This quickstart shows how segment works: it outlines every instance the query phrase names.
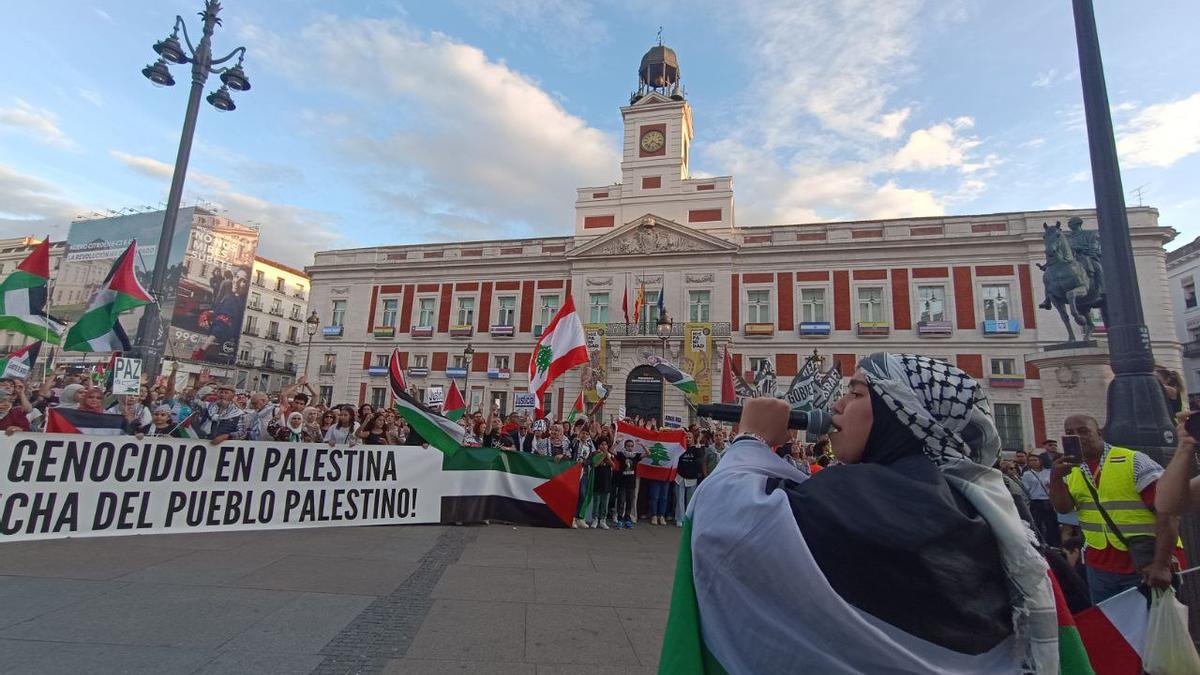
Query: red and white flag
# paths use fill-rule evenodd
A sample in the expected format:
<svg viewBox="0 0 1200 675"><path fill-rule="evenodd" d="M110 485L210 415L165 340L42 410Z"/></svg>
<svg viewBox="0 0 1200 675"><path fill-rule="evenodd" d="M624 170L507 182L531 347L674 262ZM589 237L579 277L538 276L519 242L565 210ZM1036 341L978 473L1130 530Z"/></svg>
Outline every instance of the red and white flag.
<svg viewBox="0 0 1200 675"><path fill-rule="evenodd" d="M1136 588L1131 588L1075 615L1075 622L1089 659L1096 675L1116 675L1142 672L1142 657L1144 650L1149 612L1147 598Z"/></svg>
<svg viewBox="0 0 1200 675"><path fill-rule="evenodd" d="M626 440L633 440L638 452L644 455L637 468L637 475L642 478L667 481L673 480L675 476L679 457L686 447L686 432L682 429L649 430L624 421L618 421L615 443L618 452L624 449Z"/></svg>
<svg viewBox="0 0 1200 675"><path fill-rule="evenodd" d="M574 366L588 363L589 359L583 327L574 305L572 296L568 294L564 303L546 328L536 344L529 362L529 390L537 394L537 417L542 417L544 413L543 407L544 393L556 378Z"/></svg>

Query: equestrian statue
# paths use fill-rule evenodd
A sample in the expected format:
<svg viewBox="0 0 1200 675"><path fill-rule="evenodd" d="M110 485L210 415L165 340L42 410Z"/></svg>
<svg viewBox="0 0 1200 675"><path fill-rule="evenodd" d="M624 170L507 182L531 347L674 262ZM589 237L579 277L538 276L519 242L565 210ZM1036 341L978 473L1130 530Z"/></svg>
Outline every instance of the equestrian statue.
<svg viewBox="0 0 1200 675"><path fill-rule="evenodd" d="M1083 229L1082 218L1072 217L1068 222L1069 234L1064 232L1059 221L1052 227L1043 222L1046 262L1037 266L1042 270L1046 298L1038 307L1045 309L1056 308L1068 332L1070 342L1076 342L1072 321L1082 327L1085 341L1090 339L1095 328L1091 316L1091 309L1099 308L1106 326L1107 319L1099 232Z"/></svg>

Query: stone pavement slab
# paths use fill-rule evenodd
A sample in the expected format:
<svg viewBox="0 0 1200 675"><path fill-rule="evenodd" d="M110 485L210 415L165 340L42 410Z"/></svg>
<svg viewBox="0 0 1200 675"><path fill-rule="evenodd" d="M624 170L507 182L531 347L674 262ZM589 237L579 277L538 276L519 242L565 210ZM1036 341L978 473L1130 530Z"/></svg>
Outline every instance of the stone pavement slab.
<svg viewBox="0 0 1200 675"><path fill-rule="evenodd" d="M75 673L465 673L597 675L653 672L657 666L679 541L677 528L642 526L632 531L558 530L495 525L459 527L427 526L339 528L135 536L0 544L0 672Z"/></svg>

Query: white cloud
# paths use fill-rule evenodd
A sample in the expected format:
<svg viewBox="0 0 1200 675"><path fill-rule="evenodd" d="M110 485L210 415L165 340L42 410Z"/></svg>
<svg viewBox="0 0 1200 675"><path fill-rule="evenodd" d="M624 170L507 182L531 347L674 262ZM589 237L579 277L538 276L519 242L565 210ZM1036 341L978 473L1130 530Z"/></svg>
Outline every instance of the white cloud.
<svg viewBox="0 0 1200 675"><path fill-rule="evenodd" d="M39 236L47 234L60 239L66 235L68 225L74 217L88 211L84 207L74 204L63 195L61 189L47 181L20 173L11 167L0 164L0 237Z"/></svg>
<svg viewBox="0 0 1200 675"><path fill-rule="evenodd" d="M1151 166L1168 167L1183 158L1200 151L1200 92L1186 98L1145 107L1134 115L1119 131L1117 143L1122 165L1128 168Z"/></svg>
<svg viewBox="0 0 1200 675"><path fill-rule="evenodd" d="M31 135L42 142L66 148L73 147L73 143L70 139L57 125L57 116L48 110L36 107L21 99L16 99L13 106L0 108L0 127L10 127Z"/></svg>
<svg viewBox="0 0 1200 675"><path fill-rule="evenodd" d="M104 105L103 95L96 91L87 89L78 86L75 91L78 96L94 106L101 107Z"/></svg>
<svg viewBox="0 0 1200 675"><path fill-rule="evenodd" d="M1048 88L1054 80L1057 73L1057 69L1052 69L1038 75L1030 85L1036 88Z"/></svg>
<svg viewBox="0 0 1200 675"><path fill-rule="evenodd" d="M221 178L200 172L189 171L185 202L201 198L235 221L246 224L258 224L260 228L259 252L264 256L298 267L311 263L313 252L349 243L340 234L336 216L292 205L273 202L235 191L229 182ZM109 154L134 172L154 178L170 180L173 170L172 166L156 159L113 150Z"/></svg>
<svg viewBox="0 0 1200 675"><path fill-rule="evenodd" d="M1046 142L1045 138L1036 137L1023 142L1018 146L1022 148L1033 149L1043 146Z"/></svg>
<svg viewBox="0 0 1200 675"><path fill-rule="evenodd" d="M619 165L616 140L589 126L526 76L490 58L481 50L439 34L426 35L397 20L342 19L325 16L304 29L301 39L309 47L301 52L287 49L282 38L253 28L257 41L271 52L266 59L303 84L324 88L332 83L351 98L366 99L362 106L329 112L355 117L334 140L346 163L360 174L360 186L392 210L387 219L415 226L401 237L461 238L463 228L491 237L570 232L573 219L572 195L577 187L610 183ZM363 122L382 109L402 111L381 124Z"/></svg>
<svg viewBox="0 0 1200 675"><path fill-rule="evenodd" d="M907 142L892 159L892 168L899 171L914 170L924 170L948 167L962 167L966 164L969 151L979 145L980 141L973 137L963 137L961 133L974 127L974 120L969 117L961 117L956 119L912 132ZM977 165L972 171L982 167Z"/></svg>

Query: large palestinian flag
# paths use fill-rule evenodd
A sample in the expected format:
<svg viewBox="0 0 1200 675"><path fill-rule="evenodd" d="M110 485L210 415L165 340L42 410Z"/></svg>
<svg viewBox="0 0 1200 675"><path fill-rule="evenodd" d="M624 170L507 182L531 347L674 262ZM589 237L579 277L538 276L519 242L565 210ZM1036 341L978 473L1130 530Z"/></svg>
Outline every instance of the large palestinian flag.
<svg viewBox="0 0 1200 675"><path fill-rule="evenodd" d="M124 435L127 422L123 415L92 412L68 408L50 408L47 413L45 433L63 433L93 435Z"/></svg>
<svg viewBox="0 0 1200 675"><path fill-rule="evenodd" d="M461 447L454 452L443 453L443 477L450 482L449 496L443 496L441 502L441 523L496 521L547 527L569 527L574 517L578 501L582 466L573 462L555 462L551 458L522 452L502 451L495 448Z"/></svg>
<svg viewBox="0 0 1200 675"><path fill-rule="evenodd" d="M60 343L64 325L46 314L48 294L50 242L48 238L37 245L34 249L0 285L0 330L9 330L56 345Z"/></svg>
<svg viewBox="0 0 1200 675"><path fill-rule="evenodd" d="M9 354L6 358L0 359L0 377L10 377L18 379L27 379L32 369L40 351L42 341L37 341Z"/></svg>
<svg viewBox="0 0 1200 675"><path fill-rule="evenodd" d="M64 350L90 352L128 351L130 347L128 339L119 323L119 315L125 312L152 303L152 299L136 277L134 262L137 244L135 239L117 259L103 282L98 288L90 303L89 308L68 331L63 346Z"/></svg>
<svg viewBox="0 0 1200 675"><path fill-rule="evenodd" d="M695 394L699 392L698 386L692 375L684 372L672 363L658 357L651 356L648 361L663 377L668 383L678 388L688 394Z"/></svg>
<svg viewBox="0 0 1200 675"><path fill-rule="evenodd" d="M653 480L669 481L674 479L679 456L683 453L686 446L686 432L681 429L668 429L653 431L619 420L615 445L618 450L623 450L626 440L633 440L638 452L645 455L637 467L637 477Z"/></svg>

